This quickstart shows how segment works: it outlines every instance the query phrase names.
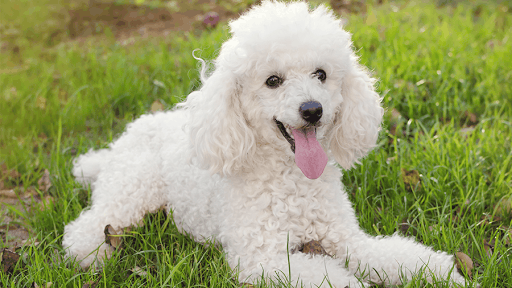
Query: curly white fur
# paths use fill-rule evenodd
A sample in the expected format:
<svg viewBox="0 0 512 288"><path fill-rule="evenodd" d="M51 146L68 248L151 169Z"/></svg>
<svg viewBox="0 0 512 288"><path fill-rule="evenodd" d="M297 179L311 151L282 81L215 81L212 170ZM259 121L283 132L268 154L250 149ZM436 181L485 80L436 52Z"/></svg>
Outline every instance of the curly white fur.
<svg viewBox="0 0 512 288"><path fill-rule="evenodd" d="M450 278L451 283L465 283L464 278L453 270L453 257L397 235L375 238L366 234L359 228L354 211L340 181L342 175L335 162L348 169L375 146L383 112L378 94L374 91L374 80L358 62L348 33L342 29L340 21L323 5L310 12L307 4L302 2L287 4L267 1L230 23L232 37L224 43L212 73L208 77L202 69L203 87L189 95L187 101L172 111L143 116L128 126L126 132L107 149L89 152L76 159L73 173L79 181L92 187L92 206L66 227L63 243L69 255L80 260L83 267L101 263L102 259L110 254L109 246L104 243L103 229L108 223L116 229L138 223L145 214L165 205L170 209L179 228L191 234L198 242L212 237L221 243L232 268L238 267L241 282L254 282L262 276L274 278L278 270L294 281L299 280L307 287L314 285L328 286L326 279L335 287L365 287L355 276L366 282L400 284L424 267L438 279ZM314 180L306 178L295 163L295 155L274 121L278 120L291 130L305 126L298 109L306 101L316 101L322 105L323 111L315 136L330 160L321 176ZM287 246L292 250L311 240L317 240L334 257L293 253L288 256ZM276 74L284 80L278 88L266 87L266 78ZM312 74L318 69L323 69L328 77L322 82Z"/></svg>

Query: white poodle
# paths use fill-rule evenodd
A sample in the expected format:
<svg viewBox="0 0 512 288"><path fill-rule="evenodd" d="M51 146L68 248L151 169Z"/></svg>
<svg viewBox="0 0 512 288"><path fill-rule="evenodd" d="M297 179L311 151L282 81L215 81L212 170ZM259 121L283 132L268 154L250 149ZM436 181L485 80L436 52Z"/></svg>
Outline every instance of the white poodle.
<svg viewBox="0 0 512 288"><path fill-rule="evenodd" d="M63 243L69 255L81 261L81 266L100 265L103 258L110 255L110 246L104 243L104 227L109 224L117 229L139 223L145 214L167 204L178 227L200 241L213 238L221 243L230 266L239 270L239 281L253 283L262 277L276 277L276 272L307 287L366 287L370 283L400 284L423 270L427 281L447 280L451 283L465 284L465 279L455 270L453 257L443 252L438 252L401 236L371 237L360 229L352 206L340 181L342 174L335 162L348 169L375 146L383 113L378 94L374 90L374 81L357 61L348 32L342 29L340 21L323 5L311 12L304 2L289 4L266 1L230 23L232 37L224 43L209 76L204 61L201 73L202 88L190 94L185 102L172 111L143 116L129 125L125 133L107 149L89 152L76 159L73 172L79 182L92 187L92 206L66 227ZM314 255L295 252L299 246L313 240L318 241L329 255Z"/></svg>

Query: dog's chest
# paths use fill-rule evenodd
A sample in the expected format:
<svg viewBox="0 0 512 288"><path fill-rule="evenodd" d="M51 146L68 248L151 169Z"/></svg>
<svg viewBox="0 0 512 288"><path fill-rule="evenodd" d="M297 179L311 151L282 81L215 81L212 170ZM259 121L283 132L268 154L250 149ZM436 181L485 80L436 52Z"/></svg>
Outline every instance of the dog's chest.
<svg viewBox="0 0 512 288"><path fill-rule="evenodd" d="M334 202L334 192L331 186L325 182L301 181L288 181L281 179L277 181L258 183L246 183L246 187L260 187L251 191L245 191L250 193L244 193L242 199L238 203L244 216L246 225L251 221L263 231L280 234L284 233L291 234L302 241L317 240L322 238L326 234L330 224L334 218L332 214L335 206Z"/></svg>
<svg viewBox="0 0 512 288"><path fill-rule="evenodd" d="M280 223L280 228L284 231L293 231L294 235L304 240L310 240L322 238L326 233L332 218L329 213L331 204L323 195L291 195L284 198L275 197L270 208L271 212L269 216L269 221L275 221Z"/></svg>

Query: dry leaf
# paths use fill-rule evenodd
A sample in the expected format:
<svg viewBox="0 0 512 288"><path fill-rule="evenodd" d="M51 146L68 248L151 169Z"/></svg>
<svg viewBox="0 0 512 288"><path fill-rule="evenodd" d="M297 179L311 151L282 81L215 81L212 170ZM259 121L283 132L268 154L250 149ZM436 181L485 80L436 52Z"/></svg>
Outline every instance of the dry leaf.
<svg viewBox="0 0 512 288"><path fill-rule="evenodd" d="M474 125L469 127L465 127L460 129L459 132L460 134L466 138L468 138L469 134L471 134L475 129Z"/></svg>
<svg viewBox="0 0 512 288"><path fill-rule="evenodd" d="M166 89L166 87L164 83L160 81L155 79L153 82L154 85L161 88Z"/></svg>
<svg viewBox="0 0 512 288"><path fill-rule="evenodd" d="M473 266L473 262L471 258L469 256L462 252L457 252L456 255L456 262L457 268L460 272L469 276L470 278L472 272Z"/></svg>
<svg viewBox="0 0 512 288"><path fill-rule="evenodd" d="M39 190L43 192L47 192L48 190L52 185L50 179L50 173L48 169L45 169L43 175L38 181Z"/></svg>
<svg viewBox="0 0 512 288"><path fill-rule="evenodd" d="M0 176L2 176L7 175L7 174L9 170L7 168L6 164L4 163L3 162L1 166L0 164Z"/></svg>
<svg viewBox="0 0 512 288"><path fill-rule="evenodd" d="M3 177L5 176L10 177L14 179L21 177L21 175L17 170L13 169L10 170L8 169L6 164L4 162L0 167L0 177L4 178Z"/></svg>
<svg viewBox="0 0 512 288"><path fill-rule="evenodd" d="M495 214L508 215L512 214L512 196L506 196L502 198L501 198L499 202L495 205Z"/></svg>
<svg viewBox="0 0 512 288"><path fill-rule="evenodd" d="M483 226L488 225L492 223L493 223L494 219L491 214L485 213L481 216L481 217L479 222L475 225L479 226Z"/></svg>
<svg viewBox="0 0 512 288"><path fill-rule="evenodd" d="M110 225L105 226L104 232L105 236L105 242L111 246L116 249L121 248L122 241L122 237L116 235L120 234L109 224Z"/></svg>
<svg viewBox="0 0 512 288"><path fill-rule="evenodd" d="M416 86L420 86L426 82L428 82L424 79L421 80L417 82L416 81Z"/></svg>
<svg viewBox="0 0 512 288"><path fill-rule="evenodd" d="M11 198L17 198L17 196L14 190L12 189L8 189L10 190L0 190L0 196Z"/></svg>
<svg viewBox="0 0 512 288"><path fill-rule="evenodd" d="M415 227L410 224L409 224L407 219L404 219L399 225L399 230L406 236L415 236L417 235L417 231L412 227Z"/></svg>
<svg viewBox="0 0 512 288"><path fill-rule="evenodd" d="M507 231L505 243L505 245L510 246L512 242L512 228L509 228Z"/></svg>
<svg viewBox="0 0 512 288"><path fill-rule="evenodd" d="M83 285L83 288L96 288L98 285L100 281L102 276L100 274L99 277L97 280L91 280L87 282Z"/></svg>
<svg viewBox="0 0 512 288"><path fill-rule="evenodd" d="M367 25L371 25L377 22L377 19L374 13L370 13L367 17L366 22Z"/></svg>
<svg viewBox="0 0 512 288"><path fill-rule="evenodd" d="M403 119L402 115L400 113L397 109L393 108L391 111L387 112L387 114L389 118L390 125L389 130L390 134L397 136L399 136L401 135L401 131L397 131L397 128L400 123Z"/></svg>
<svg viewBox="0 0 512 288"><path fill-rule="evenodd" d="M395 108L394 107L391 111L391 113L390 120L395 122L399 121L402 117L402 116L399 111Z"/></svg>
<svg viewBox="0 0 512 288"><path fill-rule="evenodd" d="M484 238L483 245L484 243L484 248L487 256L489 257L487 258L491 258L494 250L494 244L495 240L494 239L489 242L485 239Z"/></svg>
<svg viewBox="0 0 512 288"><path fill-rule="evenodd" d="M67 91L60 89L59 88L58 97L61 104L62 105L66 104L69 95L68 95Z"/></svg>
<svg viewBox="0 0 512 288"><path fill-rule="evenodd" d="M33 238L28 238L30 239L22 240L21 245L24 246L36 246L40 244L40 243L37 239Z"/></svg>
<svg viewBox="0 0 512 288"><path fill-rule="evenodd" d="M400 88L406 85L406 81L402 79L397 80L394 84L394 88ZM393 110L395 110L394 108Z"/></svg>
<svg viewBox="0 0 512 288"><path fill-rule="evenodd" d="M299 251L306 254L319 255L323 255L330 256L321 245L319 241L318 241L313 240L309 242L302 245L298 250Z"/></svg>
<svg viewBox="0 0 512 288"><path fill-rule="evenodd" d="M29 198L31 196L38 196L39 194L33 186L29 186L31 187L26 188L23 193L23 197L25 198Z"/></svg>
<svg viewBox="0 0 512 288"><path fill-rule="evenodd" d="M401 173L401 178L404 183L406 190L411 191L414 189L420 189L421 187L420 179L420 175L418 171L416 170L406 170L402 168L401 170L402 174Z"/></svg>
<svg viewBox="0 0 512 288"><path fill-rule="evenodd" d="M133 267L135 268L130 269L131 272L136 275L140 277L145 277L147 276L147 272L141 268L137 266Z"/></svg>
<svg viewBox="0 0 512 288"><path fill-rule="evenodd" d="M460 205L451 206L456 208L455 209L453 212L453 222L459 222L467 213L471 214L472 209L471 208L469 200L466 200L464 203L459 206Z"/></svg>
<svg viewBox="0 0 512 288"><path fill-rule="evenodd" d="M40 203L43 204L39 206L39 209L42 211L50 205L54 200L55 199L51 196L47 195L42 198Z"/></svg>
<svg viewBox="0 0 512 288"><path fill-rule="evenodd" d="M470 123L468 124L474 125L478 123L478 118L475 114L468 111L465 111L464 114L464 118Z"/></svg>
<svg viewBox="0 0 512 288"><path fill-rule="evenodd" d="M96 288L98 286L98 282L94 281L88 281L87 283L83 285L83 288Z"/></svg>
<svg viewBox="0 0 512 288"><path fill-rule="evenodd" d="M37 97L36 102L36 106L43 110L47 109L46 108L46 98L42 97Z"/></svg>
<svg viewBox="0 0 512 288"><path fill-rule="evenodd" d="M13 270L20 258L19 254L8 250L4 248L2 251L2 255L1 260L2 271L5 273L12 272Z"/></svg>
<svg viewBox="0 0 512 288"><path fill-rule="evenodd" d="M151 108L151 112L155 113L155 112L159 111L163 111L164 107L162 103L158 100L156 100L152 103Z"/></svg>
<svg viewBox="0 0 512 288"><path fill-rule="evenodd" d="M33 282L33 287L36 288L48 288L52 287L53 283L52 282L48 282L44 285L43 286L39 286L36 282Z"/></svg>

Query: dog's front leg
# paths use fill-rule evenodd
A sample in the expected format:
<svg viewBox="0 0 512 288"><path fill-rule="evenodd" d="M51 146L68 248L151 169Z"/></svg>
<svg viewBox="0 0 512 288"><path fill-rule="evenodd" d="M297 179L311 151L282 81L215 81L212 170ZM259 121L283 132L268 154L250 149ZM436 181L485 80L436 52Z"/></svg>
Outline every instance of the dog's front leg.
<svg viewBox="0 0 512 288"><path fill-rule="evenodd" d="M226 251L228 262L232 268L236 268L239 272L239 281L246 283L271 282L284 284L289 283L294 287L298 284L302 284L302 287L337 287L341 288L350 287L367 287L367 285L358 280L353 273L346 269L343 262L338 259L335 259L329 256L305 254L300 252L293 253L286 250L286 244L287 234L280 234L281 242L274 239L265 239L263 245L253 245L258 241L255 239L246 239L239 237L227 241L223 241L224 250ZM281 249L277 249L276 246L281 246Z"/></svg>
<svg viewBox="0 0 512 288"><path fill-rule="evenodd" d="M346 257L349 261L349 269L357 275L374 283L392 285L399 285L404 283L411 279L414 275L418 275L425 279L431 283L448 281L451 287L454 283L460 284L464 286L466 282L464 278L459 274L454 266L454 257L444 252L437 252L430 248L414 241L414 240L397 235L382 237L372 237L360 232L351 238L339 243L337 249L337 256Z"/></svg>
<svg viewBox="0 0 512 288"><path fill-rule="evenodd" d="M400 285L412 279L413 275L417 275L430 282L447 281L463 285L467 282L456 270L453 257L444 252L438 252L411 239L397 235L382 237L372 237L365 233L359 226L355 212L346 193L336 193L336 197L325 205L324 209L329 217L328 228L321 242L324 249L330 254L341 260L347 260L349 270L363 280L379 284Z"/></svg>

